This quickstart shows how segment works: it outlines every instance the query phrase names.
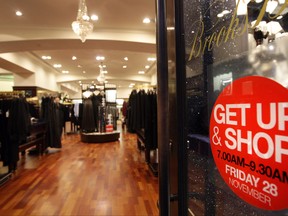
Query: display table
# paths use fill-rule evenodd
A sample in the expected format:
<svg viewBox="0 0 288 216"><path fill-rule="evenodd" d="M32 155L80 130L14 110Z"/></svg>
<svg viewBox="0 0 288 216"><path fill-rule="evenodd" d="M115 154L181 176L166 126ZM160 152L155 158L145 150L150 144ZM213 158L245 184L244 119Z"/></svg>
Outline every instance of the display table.
<svg viewBox="0 0 288 216"><path fill-rule="evenodd" d="M102 143L109 142L118 141L118 140L120 136L120 132L118 131L113 131L115 132L100 133L96 132L92 133L81 133L81 140L82 142L91 143Z"/></svg>
<svg viewBox="0 0 288 216"><path fill-rule="evenodd" d="M20 144L19 145L18 147L19 153L20 151L23 156L25 154L25 150L31 148L31 147L35 147L36 150L39 155L42 155L45 149L45 143L47 127L47 122L37 122L31 124L29 135L26 139L26 141Z"/></svg>

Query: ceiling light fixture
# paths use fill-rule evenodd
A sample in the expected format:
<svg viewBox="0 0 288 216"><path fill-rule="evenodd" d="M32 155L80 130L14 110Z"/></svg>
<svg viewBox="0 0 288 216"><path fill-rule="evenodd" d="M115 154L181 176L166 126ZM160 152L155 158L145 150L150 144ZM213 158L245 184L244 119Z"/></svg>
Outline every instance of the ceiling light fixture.
<svg viewBox="0 0 288 216"><path fill-rule="evenodd" d="M150 61L156 61L156 58L152 57L148 57L147 60Z"/></svg>
<svg viewBox="0 0 288 216"><path fill-rule="evenodd" d="M103 56L96 56L96 60L98 61L102 60L101 61L105 60L105 57Z"/></svg>
<svg viewBox="0 0 288 216"><path fill-rule="evenodd" d="M41 58L44 60L51 60L51 56L42 56Z"/></svg>
<svg viewBox="0 0 288 216"><path fill-rule="evenodd" d="M147 17L143 19L143 23L148 24L151 22L150 18L147 18Z"/></svg>
<svg viewBox="0 0 288 216"><path fill-rule="evenodd" d="M60 64L54 64L53 67L56 68L61 68L63 66Z"/></svg>
<svg viewBox="0 0 288 216"><path fill-rule="evenodd" d="M22 16L23 15L21 11L16 11L16 15L18 16Z"/></svg>
<svg viewBox="0 0 288 216"><path fill-rule="evenodd" d="M78 35L83 43L87 40L86 39L87 35L91 33L93 30L93 23L89 22L90 18L87 13L87 7L85 1L86 0L80 0L79 3L78 13L77 16L76 21L72 22L72 28L76 35Z"/></svg>

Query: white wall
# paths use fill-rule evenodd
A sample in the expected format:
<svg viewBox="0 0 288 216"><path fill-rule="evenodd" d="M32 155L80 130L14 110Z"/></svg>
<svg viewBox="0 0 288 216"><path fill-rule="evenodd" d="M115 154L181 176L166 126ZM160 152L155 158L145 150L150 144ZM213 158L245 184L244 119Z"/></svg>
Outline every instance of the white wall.
<svg viewBox="0 0 288 216"><path fill-rule="evenodd" d="M130 94L132 90L131 88L118 88L117 91L117 98L124 98L122 99L126 98L129 98Z"/></svg>
<svg viewBox="0 0 288 216"><path fill-rule="evenodd" d="M14 73L13 76L14 74L14 85L17 86L36 86L36 77L34 73L28 73L30 74L26 73L18 74Z"/></svg>
<svg viewBox="0 0 288 216"><path fill-rule="evenodd" d="M12 81L0 81L0 91L13 91L14 82Z"/></svg>
<svg viewBox="0 0 288 216"><path fill-rule="evenodd" d="M157 73L154 73L151 77L151 85L156 86L157 86Z"/></svg>
<svg viewBox="0 0 288 216"><path fill-rule="evenodd" d="M46 89L52 91L59 91L59 88L57 84L57 72L49 66L44 64L37 58L28 52L21 53L12 53L0 54L0 57L11 63L19 66L16 71L10 71L14 76L14 86L35 86Z"/></svg>
<svg viewBox="0 0 288 216"><path fill-rule="evenodd" d="M36 76L36 86L53 91L55 91L59 92L60 90L57 84L57 78L55 73L50 71L45 71L44 69L40 68L39 69L35 74Z"/></svg>

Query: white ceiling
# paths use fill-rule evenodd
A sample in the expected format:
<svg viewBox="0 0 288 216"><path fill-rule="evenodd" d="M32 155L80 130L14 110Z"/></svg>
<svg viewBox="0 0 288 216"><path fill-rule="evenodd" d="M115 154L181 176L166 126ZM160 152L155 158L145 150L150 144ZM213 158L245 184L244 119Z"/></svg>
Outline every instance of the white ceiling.
<svg viewBox="0 0 288 216"><path fill-rule="evenodd" d="M99 20L94 22L94 29L93 33L89 35L85 43L81 42L71 29L71 23L76 19L79 1L76 0L0 0L0 56L6 53L17 55L25 55L30 58L37 58L43 64L51 66L51 70L55 70L59 77L59 83L69 83L75 85L79 85L79 81L86 82L96 81L99 71L99 61L96 61L96 56L100 55L105 57L104 63L107 67L106 79L111 83L127 87L131 83L149 83L151 76L156 70L155 62L148 62L147 57L156 57L156 39L155 22L146 25L142 21L146 17L155 19L155 0L86 0L89 15L98 14ZM17 67L12 63L0 61L0 70L4 73L17 72ZM14 14L18 10L22 11L24 16L18 17ZM41 60L42 55L53 57L51 60ZM63 65L61 69L52 68L55 63ZM139 75L137 71L146 71L145 75ZM68 75L62 74L62 70L69 71ZM71 56L76 56L77 60L73 61ZM145 69L146 64L150 66L150 69ZM128 57L129 61L125 61L124 57ZM127 65L127 69L123 69L123 65ZM21 68L26 66L19 65Z"/></svg>

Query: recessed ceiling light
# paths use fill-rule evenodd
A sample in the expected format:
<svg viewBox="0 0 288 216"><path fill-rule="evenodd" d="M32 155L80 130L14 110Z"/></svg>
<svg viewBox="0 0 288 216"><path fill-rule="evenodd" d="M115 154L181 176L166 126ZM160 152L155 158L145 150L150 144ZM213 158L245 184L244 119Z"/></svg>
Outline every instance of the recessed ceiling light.
<svg viewBox="0 0 288 216"><path fill-rule="evenodd" d="M85 72L87 71L83 71L83 74L87 73Z"/></svg>
<svg viewBox="0 0 288 216"><path fill-rule="evenodd" d="M42 56L41 58L44 60L51 60L51 56Z"/></svg>
<svg viewBox="0 0 288 216"><path fill-rule="evenodd" d="M143 19L143 23L148 24L151 22L150 18L147 18L147 17Z"/></svg>
<svg viewBox="0 0 288 216"><path fill-rule="evenodd" d="M148 69L151 67L148 65L146 65L145 68Z"/></svg>
<svg viewBox="0 0 288 216"><path fill-rule="evenodd" d="M143 71L138 71L138 74L145 74L145 72Z"/></svg>
<svg viewBox="0 0 288 216"><path fill-rule="evenodd" d="M91 20L96 21L99 19L97 15L93 14L91 17Z"/></svg>
<svg viewBox="0 0 288 216"><path fill-rule="evenodd" d="M128 61L128 57L124 57L124 60L127 61Z"/></svg>
<svg viewBox="0 0 288 216"><path fill-rule="evenodd" d="M77 65L78 69L79 68L83 67L81 65Z"/></svg>
<svg viewBox="0 0 288 216"><path fill-rule="evenodd" d="M68 74L70 72L66 70L63 70L62 73L64 74Z"/></svg>
<svg viewBox="0 0 288 216"><path fill-rule="evenodd" d="M96 60L98 61L103 60L105 60L105 57L103 56L96 56Z"/></svg>
<svg viewBox="0 0 288 216"><path fill-rule="evenodd" d="M127 67L127 65L123 65L123 68L126 69Z"/></svg>
<svg viewBox="0 0 288 216"><path fill-rule="evenodd" d="M22 16L24 14L20 11L16 11L15 15L16 14L18 16Z"/></svg>
<svg viewBox="0 0 288 216"><path fill-rule="evenodd" d="M156 61L156 58L152 57L148 57L147 60L150 61Z"/></svg>
<svg viewBox="0 0 288 216"><path fill-rule="evenodd" d="M54 64L53 67L56 68L61 68L63 66L60 64Z"/></svg>
<svg viewBox="0 0 288 216"><path fill-rule="evenodd" d="M77 60L77 57L76 56L72 56L72 60Z"/></svg>

